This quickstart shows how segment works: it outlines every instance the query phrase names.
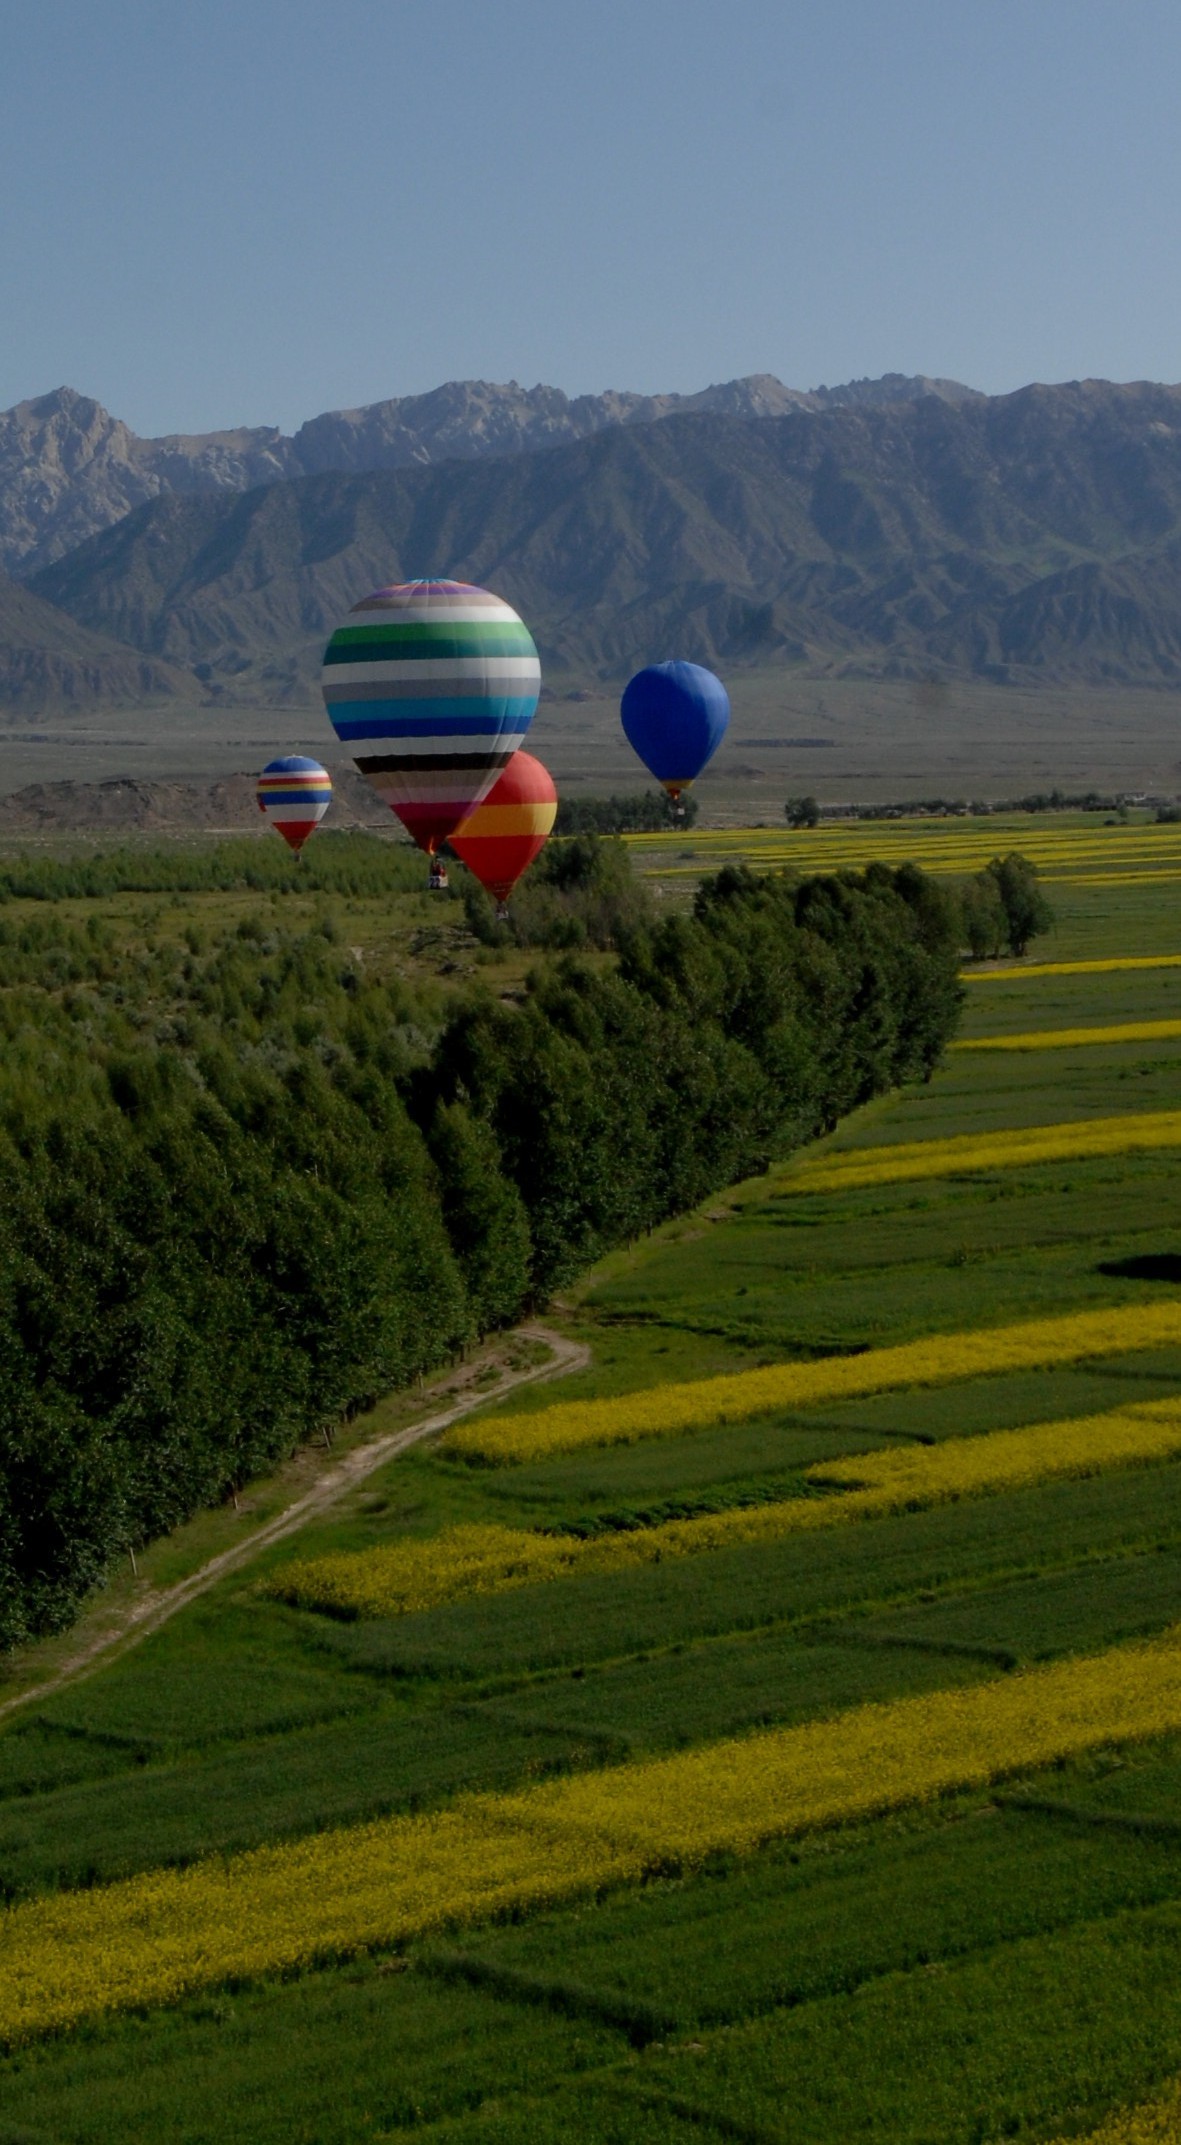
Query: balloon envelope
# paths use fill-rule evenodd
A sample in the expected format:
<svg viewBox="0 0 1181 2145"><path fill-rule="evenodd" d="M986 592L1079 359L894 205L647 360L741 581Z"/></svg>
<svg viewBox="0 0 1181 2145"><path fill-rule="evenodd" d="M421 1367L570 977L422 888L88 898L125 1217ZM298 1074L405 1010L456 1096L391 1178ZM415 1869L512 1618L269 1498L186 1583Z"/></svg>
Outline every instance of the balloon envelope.
<svg viewBox="0 0 1181 2145"><path fill-rule="evenodd" d="M557 810L557 794L550 774L538 760L524 751L517 751L507 763L487 795L451 838L451 846L489 894L502 904L543 847L553 827Z"/></svg>
<svg viewBox="0 0 1181 2145"><path fill-rule="evenodd" d="M674 798L698 775L717 749L728 725L730 709L727 693L720 680L705 667L682 661L671 661L644 668L629 681L622 698L621 719L628 741L649 770Z"/></svg>
<svg viewBox="0 0 1181 2145"><path fill-rule="evenodd" d="M378 590L354 607L333 635L325 653L322 690L331 722L361 771L423 849L432 855L481 801L530 726L539 696L540 668L534 641L514 610L494 594L474 586L446 580L419 580Z"/></svg>
<svg viewBox="0 0 1181 2145"><path fill-rule="evenodd" d="M314 759L301 756L286 756L270 762L257 780L256 796L260 809L296 855L326 814L332 797L332 783L327 771Z"/></svg>

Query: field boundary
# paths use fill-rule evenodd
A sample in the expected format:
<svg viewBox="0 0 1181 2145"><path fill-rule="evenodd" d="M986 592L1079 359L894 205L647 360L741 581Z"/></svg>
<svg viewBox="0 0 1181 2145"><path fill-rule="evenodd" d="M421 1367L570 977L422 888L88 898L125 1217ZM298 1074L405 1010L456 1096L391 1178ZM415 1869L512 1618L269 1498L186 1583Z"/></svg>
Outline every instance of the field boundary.
<svg viewBox="0 0 1181 2145"><path fill-rule="evenodd" d="M513 1328L504 1338L541 1342L551 1350L550 1360L518 1370L506 1369L494 1385L473 1388L449 1407L355 1447L283 1511L170 1587L158 1590L132 1603L116 1624L85 1643L76 1654L46 1678L0 1702L0 1722L25 1705L40 1701L100 1665L112 1654L149 1635L224 1578L248 1565L262 1552L328 1511L384 1464L431 1435L440 1432L501 1393L585 1368L590 1359L590 1348L538 1323Z"/></svg>

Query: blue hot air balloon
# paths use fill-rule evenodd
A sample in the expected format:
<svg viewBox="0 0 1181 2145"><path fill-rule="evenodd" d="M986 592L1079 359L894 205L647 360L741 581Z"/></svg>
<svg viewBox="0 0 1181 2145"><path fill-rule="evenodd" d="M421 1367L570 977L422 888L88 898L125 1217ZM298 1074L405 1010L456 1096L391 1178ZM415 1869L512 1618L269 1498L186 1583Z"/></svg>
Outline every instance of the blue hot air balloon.
<svg viewBox="0 0 1181 2145"><path fill-rule="evenodd" d="M669 661L642 669L629 682L622 697L621 720L628 742L677 805L681 795L709 761L727 731L730 710L728 696L720 680L707 668L685 661Z"/></svg>

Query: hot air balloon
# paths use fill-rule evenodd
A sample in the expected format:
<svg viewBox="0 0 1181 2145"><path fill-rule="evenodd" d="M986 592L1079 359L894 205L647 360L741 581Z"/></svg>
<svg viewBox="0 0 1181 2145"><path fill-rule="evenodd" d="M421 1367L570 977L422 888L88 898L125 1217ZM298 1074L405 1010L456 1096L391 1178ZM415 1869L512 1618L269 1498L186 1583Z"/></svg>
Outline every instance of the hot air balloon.
<svg viewBox="0 0 1181 2145"><path fill-rule="evenodd" d="M418 580L377 590L353 608L331 638L325 654L321 688L332 724L370 783L430 858L486 795L528 729L537 704L541 672L535 645L525 625L509 605L485 589L447 580Z"/></svg>
<svg viewBox="0 0 1181 2145"><path fill-rule="evenodd" d="M270 762L258 778L256 796L259 809L297 855L327 812L332 796L332 781L326 769L313 759L301 756L285 756Z"/></svg>
<svg viewBox="0 0 1181 2145"><path fill-rule="evenodd" d="M557 810L557 793L547 769L534 757L521 749L512 756L481 803L450 839L452 848L495 901L501 914L514 887L542 849L553 827Z"/></svg>
<svg viewBox="0 0 1181 2145"><path fill-rule="evenodd" d="M722 740L729 722L729 699L722 683L711 671L687 661L670 661L644 668L629 681L621 701L621 720L629 743L679 808L680 795L703 769Z"/></svg>

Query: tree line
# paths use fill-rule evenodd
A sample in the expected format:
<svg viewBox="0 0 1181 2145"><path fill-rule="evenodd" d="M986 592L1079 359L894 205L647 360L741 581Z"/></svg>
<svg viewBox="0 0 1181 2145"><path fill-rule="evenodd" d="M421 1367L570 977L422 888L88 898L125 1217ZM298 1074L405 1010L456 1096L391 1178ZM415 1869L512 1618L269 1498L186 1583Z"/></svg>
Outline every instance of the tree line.
<svg viewBox="0 0 1181 2145"><path fill-rule="evenodd" d="M128 843L55 854L18 852L0 858L0 906L15 899L54 902L72 899L96 899L128 892L156 893L265 892L361 896L420 890L425 881L421 854L407 841L331 829L320 831L297 861L277 839L246 835L212 842Z"/></svg>
<svg viewBox="0 0 1181 2145"><path fill-rule="evenodd" d="M455 882L472 935L487 945L555 949L615 947L637 926L650 922L654 911L645 885L633 874L625 845L586 833L548 846L512 897L507 916L500 916L486 892L461 869ZM1009 852L970 877L943 881L948 928L969 960L1024 955L1032 939L1052 927L1054 913L1039 884L1037 867L1018 852Z"/></svg>
<svg viewBox="0 0 1181 2145"><path fill-rule="evenodd" d="M590 834L613 835L636 832L676 831L690 828L697 820L699 808L697 798L690 792L684 792L678 805L663 791L649 791L637 793L563 796L559 801L554 831L559 837Z"/></svg>
<svg viewBox="0 0 1181 2145"><path fill-rule="evenodd" d="M476 992L439 1012L398 979L368 977L328 913L312 928L287 929L273 909L217 931L121 943L104 912L0 918L0 1644L61 1625L114 1559L221 1497L315 1432L454 1356L478 1336L517 1317L601 1253L785 1153L879 1090L930 1073L958 1017L956 904L912 866L798 881L729 867L701 887L692 910L657 920L638 903L617 902L614 957L569 952L539 963L517 1004Z"/></svg>

